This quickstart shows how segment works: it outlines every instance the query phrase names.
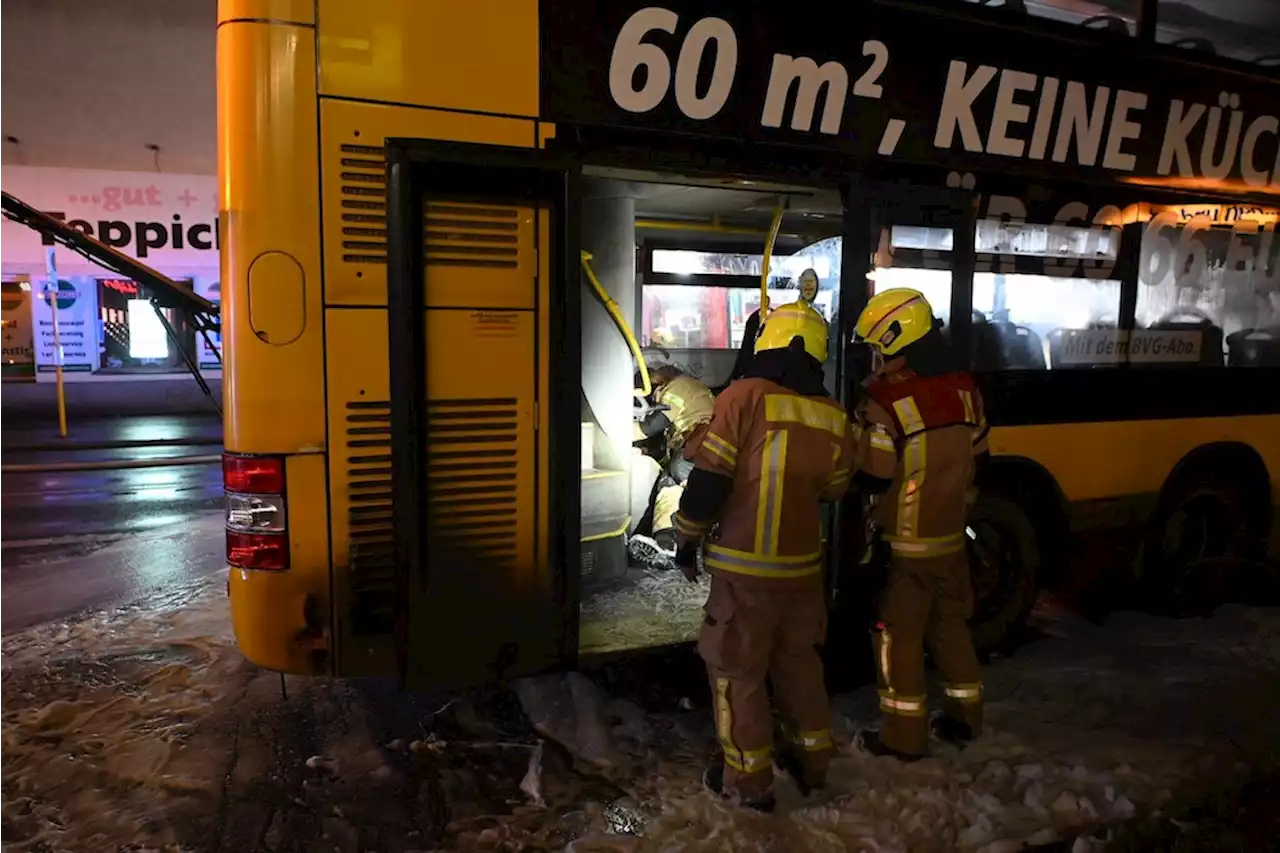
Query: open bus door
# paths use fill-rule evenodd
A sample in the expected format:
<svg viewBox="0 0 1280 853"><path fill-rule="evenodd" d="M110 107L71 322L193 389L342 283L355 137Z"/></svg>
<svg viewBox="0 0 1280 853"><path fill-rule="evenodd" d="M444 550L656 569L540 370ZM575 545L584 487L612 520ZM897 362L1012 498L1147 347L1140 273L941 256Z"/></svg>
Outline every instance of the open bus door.
<svg viewBox="0 0 1280 853"><path fill-rule="evenodd" d="M577 166L544 151L416 140L387 140L388 232L388 282L394 547L397 572L396 644L401 672L408 686L463 686L533 673L571 663L576 652L576 574L564 568L577 565L579 502L577 490L578 394L569 392L580 379L577 243Z"/></svg>

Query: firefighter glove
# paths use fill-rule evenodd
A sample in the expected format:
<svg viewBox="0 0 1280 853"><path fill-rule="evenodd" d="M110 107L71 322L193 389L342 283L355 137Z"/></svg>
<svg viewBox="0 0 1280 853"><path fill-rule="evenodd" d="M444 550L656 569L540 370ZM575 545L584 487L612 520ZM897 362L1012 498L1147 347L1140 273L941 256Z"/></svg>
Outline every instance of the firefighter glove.
<svg viewBox="0 0 1280 853"><path fill-rule="evenodd" d="M694 541L682 543L679 547L676 556L676 563L683 575L691 582L695 582L699 576L698 556L701 543Z"/></svg>

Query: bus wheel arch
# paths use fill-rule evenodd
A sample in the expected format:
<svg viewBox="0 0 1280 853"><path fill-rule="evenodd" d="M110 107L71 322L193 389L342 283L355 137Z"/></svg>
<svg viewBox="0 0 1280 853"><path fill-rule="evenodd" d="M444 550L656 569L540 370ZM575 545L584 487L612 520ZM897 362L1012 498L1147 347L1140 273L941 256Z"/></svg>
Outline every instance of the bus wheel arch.
<svg viewBox="0 0 1280 853"><path fill-rule="evenodd" d="M971 576L974 584L974 615L971 624L975 645L981 653L999 649L1013 641L1029 615L1041 586L1059 581L1068 567L1065 558L1069 527L1060 490L1055 479L1040 464L1022 457L993 457L977 500L971 511L968 532Z"/></svg>
<svg viewBox="0 0 1280 853"><path fill-rule="evenodd" d="M1157 611L1177 614L1202 613L1219 604L1242 570L1263 557L1272 519L1271 478L1260 455L1251 446L1238 442L1218 442L1194 448L1175 465L1162 487L1144 541L1141 580L1148 603Z"/></svg>

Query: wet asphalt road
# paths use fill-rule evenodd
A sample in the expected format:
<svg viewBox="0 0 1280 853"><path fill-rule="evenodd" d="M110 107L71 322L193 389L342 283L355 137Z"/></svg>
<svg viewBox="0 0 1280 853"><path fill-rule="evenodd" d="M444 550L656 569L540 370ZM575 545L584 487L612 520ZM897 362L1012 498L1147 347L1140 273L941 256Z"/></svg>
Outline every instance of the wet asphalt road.
<svg viewBox="0 0 1280 853"><path fill-rule="evenodd" d="M103 470L6 470L0 477L0 583L3 589L3 630L7 632L88 609L146 596L223 568L221 518L222 493L220 465L213 463L150 467L115 467ZM86 462L129 462L218 455L219 424L209 419L159 417L77 424L69 440L61 440L47 428L5 428L3 435L3 466L71 466ZM103 446L127 442L151 442L132 446Z"/></svg>
<svg viewBox="0 0 1280 853"><path fill-rule="evenodd" d="M127 535L170 524L177 524L219 507L221 500L220 470L217 464L127 467L141 461L217 456L220 451L220 424L212 418L172 417L127 418L73 423L69 437L60 440L54 428L43 425L23 426L6 423L2 438L4 472L0 476L0 537L8 550L36 548L46 541ZM122 466L95 470L73 470L82 463Z"/></svg>

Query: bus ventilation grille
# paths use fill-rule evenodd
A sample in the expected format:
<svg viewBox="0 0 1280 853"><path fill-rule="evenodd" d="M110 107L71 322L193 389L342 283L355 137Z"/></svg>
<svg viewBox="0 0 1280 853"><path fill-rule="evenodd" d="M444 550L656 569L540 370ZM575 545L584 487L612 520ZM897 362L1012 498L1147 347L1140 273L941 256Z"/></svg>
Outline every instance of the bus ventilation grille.
<svg viewBox="0 0 1280 853"><path fill-rule="evenodd" d="M436 266L499 268L517 268L520 261L520 209L514 206L432 201L424 201L424 242L427 264ZM387 257L387 204L385 149L377 146L341 145L340 150L340 182L343 262L357 264L385 264Z"/></svg>
<svg viewBox="0 0 1280 853"><path fill-rule="evenodd" d="M512 568L517 561L519 521L518 490L521 463L517 448L519 425L515 398L487 399L429 399L427 409L427 457L428 515L431 559L461 560L490 568Z"/></svg>
<svg viewBox="0 0 1280 853"><path fill-rule="evenodd" d="M386 166L385 149L379 146L342 145L340 151L340 177L342 236L342 258L345 263L366 264L382 264L386 263L387 243L386 193L385 172Z"/></svg>
<svg viewBox="0 0 1280 853"><path fill-rule="evenodd" d="M425 206L424 229L425 259L428 266L472 267L515 269L520 265L522 242L527 246L532 241L520 233L521 209L511 206L446 203L428 201Z"/></svg>
<svg viewBox="0 0 1280 853"><path fill-rule="evenodd" d="M359 635L386 634L394 628L397 597L392 518L391 410L389 401L355 401L346 404L347 487L352 631Z"/></svg>

